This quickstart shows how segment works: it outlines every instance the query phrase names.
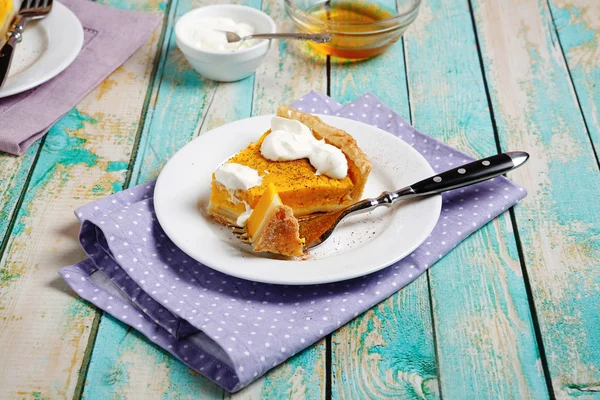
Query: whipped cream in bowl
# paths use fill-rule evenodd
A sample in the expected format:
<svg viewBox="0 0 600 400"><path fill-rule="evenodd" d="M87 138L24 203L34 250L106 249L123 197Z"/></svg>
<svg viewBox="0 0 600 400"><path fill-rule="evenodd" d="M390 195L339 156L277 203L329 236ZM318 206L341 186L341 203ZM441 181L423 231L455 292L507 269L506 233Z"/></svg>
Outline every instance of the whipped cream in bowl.
<svg viewBox="0 0 600 400"><path fill-rule="evenodd" d="M237 51L257 45L259 40L254 39L244 40L232 43L227 42L225 31L229 31L237 34L242 38L256 33L256 29L248 23L244 22L237 22L231 18L223 17L204 17L201 15L192 15L190 18L184 19L179 27L181 34L189 38L193 45L200 49L215 51Z"/></svg>
<svg viewBox="0 0 600 400"><path fill-rule="evenodd" d="M242 37L255 33L276 33L276 25L272 18L263 12L255 8L231 4L218 4L197 8L183 15L177 22L175 28L176 43L179 48L189 63L198 73L207 78L217 81L228 82L240 80L249 76L256 70L266 56L272 40L264 40L252 39L228 44L224 31L232 31Z"/></svg>

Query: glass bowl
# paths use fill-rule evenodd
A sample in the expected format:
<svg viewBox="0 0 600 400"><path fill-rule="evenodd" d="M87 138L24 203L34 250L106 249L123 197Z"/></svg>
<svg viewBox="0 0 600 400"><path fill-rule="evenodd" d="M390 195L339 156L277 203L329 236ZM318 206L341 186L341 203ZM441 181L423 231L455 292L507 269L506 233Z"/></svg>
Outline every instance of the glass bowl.
<svg viewBox="0 0 600 400"><path fill-rule="evenodd" d="M323 54L346 59L365 59L381 54L401 37L408 27L417 17L421 0L381 0L373 1L351 0L285 0L285 8L300 32L327 33L334 34L330 43L320 44L309 43L314 49Z"/></svg>

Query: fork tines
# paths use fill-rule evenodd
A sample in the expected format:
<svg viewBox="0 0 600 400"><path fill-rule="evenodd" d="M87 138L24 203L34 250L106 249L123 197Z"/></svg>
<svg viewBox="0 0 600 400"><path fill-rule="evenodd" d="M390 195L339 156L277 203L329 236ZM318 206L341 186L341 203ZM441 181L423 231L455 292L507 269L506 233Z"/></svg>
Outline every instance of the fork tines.
<svg viewBox="0 0 600 400"><path fill-rule="evenodd" d="M244 227L237 226L237 225L236 225L231 224L227 225L231 230L235 237L244 243L249 244L250 244L250 239L246 230Z"/></svg>
<svg viewBox="0 0 600 400"><path fill-rule="evenodd" d="M53 0L24 0L21 4L20 11L21 16L25 17L29 17L28 13L34 14L31 16L42 15L47 14L50 10L53 4Z"/></svg>

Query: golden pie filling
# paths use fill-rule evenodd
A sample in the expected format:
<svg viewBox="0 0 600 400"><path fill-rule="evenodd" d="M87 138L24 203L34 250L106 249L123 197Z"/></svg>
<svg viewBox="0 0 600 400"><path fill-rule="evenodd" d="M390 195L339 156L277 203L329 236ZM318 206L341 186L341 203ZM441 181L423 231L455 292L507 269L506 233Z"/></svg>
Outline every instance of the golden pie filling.
<svg viewBox="0 0 600 400"><path fill-rule="evenodd" d="M353 173L342 179L335 179L322 175L316 175L314 167L305 159L289 161L272 161L265 158L261 155L260 149L265 137L271 132L266 132L256 143L252 143L245 149L231 158L226 162L243 165L257 170L262 179L261 185L253 187L247 190L238 190L233 193L234 198L227 188L217 182L213 174L212 190L210 202L212 212L220 214L231 223L242 213L246 210L244 202L253 210L270 183L274 185L283 203L292 208L296 216L304 215L312 212L333 210L341 208L352 203L352 193L355 186L351 178L356 167L349 161L349 168Z"/></svg>
<svg viewBox="0 0 600 400"><path fill-rule="evenodd" d="M6 34L12 20L14 14L13 9L13 0L0 0L0 46L4 45L6 38Z"/></svg>
<svg viewBox="0 0 600 400"><path fill-rule="evenodd" d="M295 217L316 212L338 210L344 208L360 199L371 167L369 161L351 136L345 132L325 124L318 118L281 105L277 112L278 117L299 121L306 135L316 142L321 146L329 147L338 153L338 160L347 162L347 173L338 179L319 173L308 158L303 158L286 161L274 161L266 158L260 150L269 135L278 135L270 130L263 134L256 143L250 143L248 147L233 156L224 163L243 170L253 172L253 185L245 189L227 187L219 181L215 172L212 178L212 188L208 212L218 221L225 224L243 225L247 221L250 240L255 251L267 251L291 256L300 255L303 241L298 235L299 226ZM337 166L345 169L345 162ZM244 222L238 219L245 214Z"/></svg>
<svg viewBox="0 0 600 400"><path fill-rule="evenodd" d="M299 224L290 207L283 204L273 184L270 184L267 188L249 217L247 224L247 232L251 242L255 251L263 251L292 256L301 256L304 241L299 235Z"/></svg>

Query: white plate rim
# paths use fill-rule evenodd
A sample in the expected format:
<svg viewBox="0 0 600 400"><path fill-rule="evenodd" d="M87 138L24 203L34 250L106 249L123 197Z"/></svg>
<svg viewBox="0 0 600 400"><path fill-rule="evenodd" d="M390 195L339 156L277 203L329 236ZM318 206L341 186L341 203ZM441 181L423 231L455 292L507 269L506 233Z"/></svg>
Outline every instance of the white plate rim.
<svg viewBox="0 0 600 400"><path fill-rule="evenodd" d="M55 1L51 13L45 18L40 20L38 23L49 32L48 44L48 48L43 56L27 71L22 72L19 77L15 80L9 77L3 89L0 89L0 98L11 96L36 87L46 82L55 77L66 69L77 58L83 46L84 40L84 32L82 24L72 11L61 3ZM53 37L53 32L57 29L67 32L60 37L68 39L60 41ZM51 65L43 65L48 52L54 61ZM27 35L27 28L23 34Z"/></svg>
<svg viewBox="0 0 600 400"><path fill-rule="evenodd" d="M154 206L157 219L163 230L173 243L189 256L199 262L208 267L228 275L257 282L288 285L301 285L322 284L342 281L370 274L385 268L397 262L410 254L423 243L433 230L439 219L442 206L441 195L430 196L422 201L431 201L435 206L431 208L435 215L427 221L423 230L425 232L413 246L406 248L392 257L388 257L385 262L375 262L363 268L358 272L332 275L326 278L317 278L307 277L291 279L286 277L269 275L263 276L258 276L249 269L240 268L236 269L215 261L210 255L198 254L188 246L185 240L181 240L181 236L169 222L165 211L168 207L167 196L161 195L168 192L162 188L168 186L169 174L180 154L186 153L187 149L200 145L198 143L211 141L211 137L226 129L230 125L248 123L261 118L272 118L274 115L261 115L239 120L219 127L205 133L191 141L180 149L164 166L157 179L154 191ZM423 167L427 168L427 174L423 178L436 174L423 156L407 143L391 134L373 126L357 121L340 117L315 114L335 127L335 120L342 120L377 131L398 141L399 145L421 162ZM323 263L327 260L313 260L309 259L300 261L280 260L269 260L288 264L297 263L309 263L318 262ZM234 259L243 263L245 258ZM218 166L214 165L213 170ZM209 187L210 182L206 182Z"/></svg>

